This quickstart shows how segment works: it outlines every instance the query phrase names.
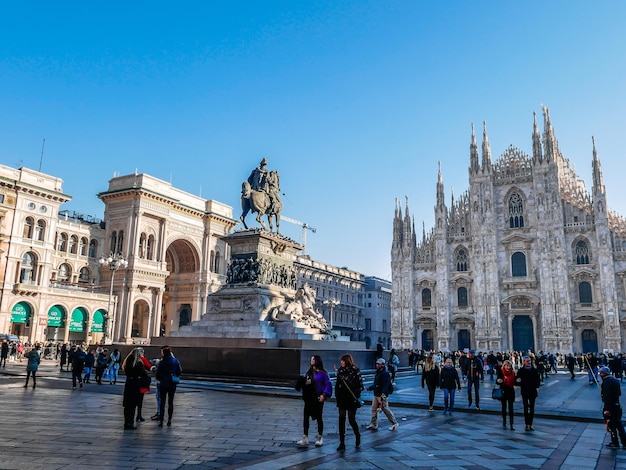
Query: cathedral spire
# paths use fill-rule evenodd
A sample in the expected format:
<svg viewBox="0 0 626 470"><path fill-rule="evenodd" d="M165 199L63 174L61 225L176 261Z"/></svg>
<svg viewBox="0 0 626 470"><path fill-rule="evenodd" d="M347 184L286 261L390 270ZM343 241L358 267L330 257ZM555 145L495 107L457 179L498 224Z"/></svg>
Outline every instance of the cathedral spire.
<svg viewBox="0 0 626 470"><path fill-rule="evenodd" d="M486 125L486 121L483 121L483 130L482 153L482 168L483 172L488 172L491 168L491 153L490 144L488 139Z"/></svg>
<svg viewBox="0 0 626 470"><path fill-rule="evenodd" d="M557 148L557 144L553 128L551 123L550 116L548 108L544 106L543 110L544 118L544 139L545 159L546 163L551 163L555 161L558 154Z"/></svg>
<svg viewBox="0 0 626 470"><path fill-rule="evenodd" d="M470 156L470 175L478 173L479 167L478 154L478 150L476 138L475 133L474 125L472 122L471 127L471 133Z"/></svg>
<svg viewBox="0 0 626 470"><path fill-rule="evenodd" d="M593 183L593 194L605 194L605 189L603 181L603 176L600 162L598 158L597 151L595 143L595 139L592 135L593 153L592 171Z"/></svg>
<svg viewBox="0 0 626 470"><path fill-rule="evenodd" d="M443 208L445 205L443 180L441 170L441 163L439 160L438 165L438 171L437 194L437 208Z"/></svg>
<svg viewBox="0 0 626 470"><path fill-rule="evenodd" d="M536 112L533 112L533 120L534 118L532 139L533 145L533 162L535 165L543 163L543 156L541 142L541 138L537 122L537 117Z"/></svg>

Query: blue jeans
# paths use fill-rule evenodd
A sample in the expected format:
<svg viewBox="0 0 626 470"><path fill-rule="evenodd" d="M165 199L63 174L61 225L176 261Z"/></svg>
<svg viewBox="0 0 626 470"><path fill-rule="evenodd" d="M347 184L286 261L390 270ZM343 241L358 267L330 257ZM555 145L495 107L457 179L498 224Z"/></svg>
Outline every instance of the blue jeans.
<svg viewBox="0 0 626 470"><path fill-rule="evenodd" d="M588 376L590 384L597 383L598 381L598 376L597 378L598 372L598 368L596 367L592 369L588 369Z"/></svg>
<svg viewBox="0 0 626 470"><path fill-rule="evenodd" d="M454 407L454 402L456 389L449 389L445 388L443 389L444 395L444 411L448 410L446 411L452 412Z"/></svg>

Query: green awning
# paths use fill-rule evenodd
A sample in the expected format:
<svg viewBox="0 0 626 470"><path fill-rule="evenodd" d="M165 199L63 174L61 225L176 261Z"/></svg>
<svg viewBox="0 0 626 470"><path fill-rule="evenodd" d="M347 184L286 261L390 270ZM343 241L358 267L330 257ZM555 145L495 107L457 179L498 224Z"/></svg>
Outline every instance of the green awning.
<svg viewBox="0 0 626 470"><path fill-rule="evenodd" d="M83 332L85 328L85 317L86 317L84 309L80 307L74 310L71 315L71 319L69 327L69 332Z"/></svg>
<svg viewBox="0 0 626 470"><path fill-rule="evenodd" d="M49 309L48 314L48 327L63 327L64 325L65 310L61 306L55 305Z"/></svg>
<svg viewBox="0 0 626 470"><path fill-rule="evenodd" d="M93 320L91 330L91 332L102 333L104 330L104 324L105 320L104 315L107 311L100 309L95 312L93 316Z"/></svg>
<svg viewBox="0 0 626 470"><path fill-rule="evenodd" d="M11 321L14 323L26 323L31 315L32 311L31 307L28 303L24 302L19 302L14 306L12 310Z"/></svg>

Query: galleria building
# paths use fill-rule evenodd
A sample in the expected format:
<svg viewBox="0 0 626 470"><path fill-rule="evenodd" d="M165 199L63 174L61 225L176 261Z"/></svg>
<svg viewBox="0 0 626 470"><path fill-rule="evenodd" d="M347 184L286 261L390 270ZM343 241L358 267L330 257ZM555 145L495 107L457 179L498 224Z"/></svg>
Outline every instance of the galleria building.
<svg viewBox="0 0 626 470"><path fill-rule="evenodd" d="M600 163L594 141L592 145L593 186L589 193L560 151L548 110L544 109L543 136L539 131L536 115L532 135L532 156L511 145L493 163L486 128L483 132L481 156L472 127L469 161L469 190L446 206L443 179L440 167L436 188L435 227L418 237L407 203L404 211L397 202L393 226L392 261L392 341L396 348L436 349L446 351L463 349L567 352L626 351L626 220L609 211Z"/></svg>

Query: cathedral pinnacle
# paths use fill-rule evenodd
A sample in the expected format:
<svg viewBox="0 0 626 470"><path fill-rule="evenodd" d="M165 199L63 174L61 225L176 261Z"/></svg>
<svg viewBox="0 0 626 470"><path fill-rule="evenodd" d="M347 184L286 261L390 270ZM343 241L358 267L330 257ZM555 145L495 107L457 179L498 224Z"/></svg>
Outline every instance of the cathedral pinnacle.
<svg viewBox="0 0 626 470"><path fill-rule="evenodd" d="M537 117L536 112L533 112L533 133L532 137L533 147L533 160L534 164L541 164L543 161L543 155L541 143L541 138L537 122Z"/></svg>
<svg viewBox="0 0 626 470"><path fill-rule="evenodd" d="M491 168L491 153L490 144L488 139L486 125L486 121L483 121L483 131L482 154L482 168L483 172L488 172Z"/></svg>
<svg viewBox="0 0 626 470"><path fill-rule="evenodd" d="M474 174L478 173L479 168L477 143L475 133L474 125L472 122L471 127L471 133L470 156L470 174Z"/></svg>

